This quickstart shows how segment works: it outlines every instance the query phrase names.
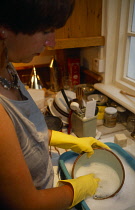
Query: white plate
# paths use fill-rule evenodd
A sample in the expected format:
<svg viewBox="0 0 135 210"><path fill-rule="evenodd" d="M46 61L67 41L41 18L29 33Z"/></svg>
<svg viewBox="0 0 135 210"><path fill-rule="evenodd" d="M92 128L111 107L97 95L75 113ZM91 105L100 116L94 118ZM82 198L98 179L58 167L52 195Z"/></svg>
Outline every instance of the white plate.
<svg viewBox="0 0 135 210"><path fill-rule="evenodd" d="M53 105L53 100L55 99L51 98L47 100L47 103L49 107L50 111L53 116L56 116L60 118L64 124L68 124L68 118L64 116L57 111Z"/></svg>
<svg viewBox="0 0 135 210"><path fill-rule="evenodd" d="M69 113L69 110L65 100L60 90L56 95L55 98L55 102L60 109L67 113ZM70 101L76 98L76 93L72 91L66 90L64 90L67 97L69 101Z"/></svg>

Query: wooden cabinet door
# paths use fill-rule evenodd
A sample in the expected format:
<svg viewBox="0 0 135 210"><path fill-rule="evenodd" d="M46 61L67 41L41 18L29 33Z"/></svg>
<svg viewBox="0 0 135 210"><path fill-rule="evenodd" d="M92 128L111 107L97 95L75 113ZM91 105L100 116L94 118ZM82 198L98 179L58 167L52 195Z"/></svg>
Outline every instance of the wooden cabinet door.
<svg viewBox="0 0 135 210"><path fill-rule="evenodd" d="M60 39L71 38L89 37L92 36L100 36L101 34L101 29L102 11L102 0L76 0L75 7L72 15L68 20L66 24L63 28L57 30L56 33L56 38Z"/></svg>

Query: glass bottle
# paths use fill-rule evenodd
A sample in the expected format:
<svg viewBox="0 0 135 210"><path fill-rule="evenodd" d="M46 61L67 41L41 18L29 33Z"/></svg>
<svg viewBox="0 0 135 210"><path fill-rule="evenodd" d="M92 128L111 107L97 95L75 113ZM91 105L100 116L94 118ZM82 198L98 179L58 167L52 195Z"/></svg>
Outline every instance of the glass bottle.
<svg viewBox="0 0 135 210"><path fill-rule="evenodd" d="M107 127L111 127L109 128L114 127L115 127L117 120L117 109L113 107L109 107L105 108L104 121L104 125Z"/></svg>
<svg viewBox="0 0 135 210"><path fill-rule="evenodd" d="M133 132L134 128L135 118L135 114L132 114L128 117L127 122L127 129L129 132Z"/></svg>

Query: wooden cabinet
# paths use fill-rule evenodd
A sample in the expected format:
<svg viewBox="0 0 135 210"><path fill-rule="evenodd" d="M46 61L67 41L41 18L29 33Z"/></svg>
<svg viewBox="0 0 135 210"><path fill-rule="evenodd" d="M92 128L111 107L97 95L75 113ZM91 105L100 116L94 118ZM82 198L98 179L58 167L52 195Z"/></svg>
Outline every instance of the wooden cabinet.
<svg viewBox="0 0 135 210"><path fill-rule="evenodd" d="M96 46L100 46L104 45L104 38L101 34L101 30L102 12L102 0L76 0L75 8L72 15L68 20L66 24L63 28L57 30L56 33L56 45L55 49L74 48L81 47Z"/></svg>

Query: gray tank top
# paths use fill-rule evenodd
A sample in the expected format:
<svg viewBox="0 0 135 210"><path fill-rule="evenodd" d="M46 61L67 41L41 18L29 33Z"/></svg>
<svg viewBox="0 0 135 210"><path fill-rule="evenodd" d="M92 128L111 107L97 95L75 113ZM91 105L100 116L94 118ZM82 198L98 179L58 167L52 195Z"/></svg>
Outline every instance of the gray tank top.
<svg viewBox="0 0 135 210"><path fill-rule="evenodd" d="M41 189L50 188L53 186L53 177L54 179L53 169L51 161L49 154L48 139L48 129L46 124L44 118L43 114L40 111L30 95L23 85L19 79L19 83L21 92L27 99L22 101L17 101L9 99L0 94L0 102L3 106L11 118L15 128L21 148L26 162L32 177L34 184L37 189Z"/></svg>

